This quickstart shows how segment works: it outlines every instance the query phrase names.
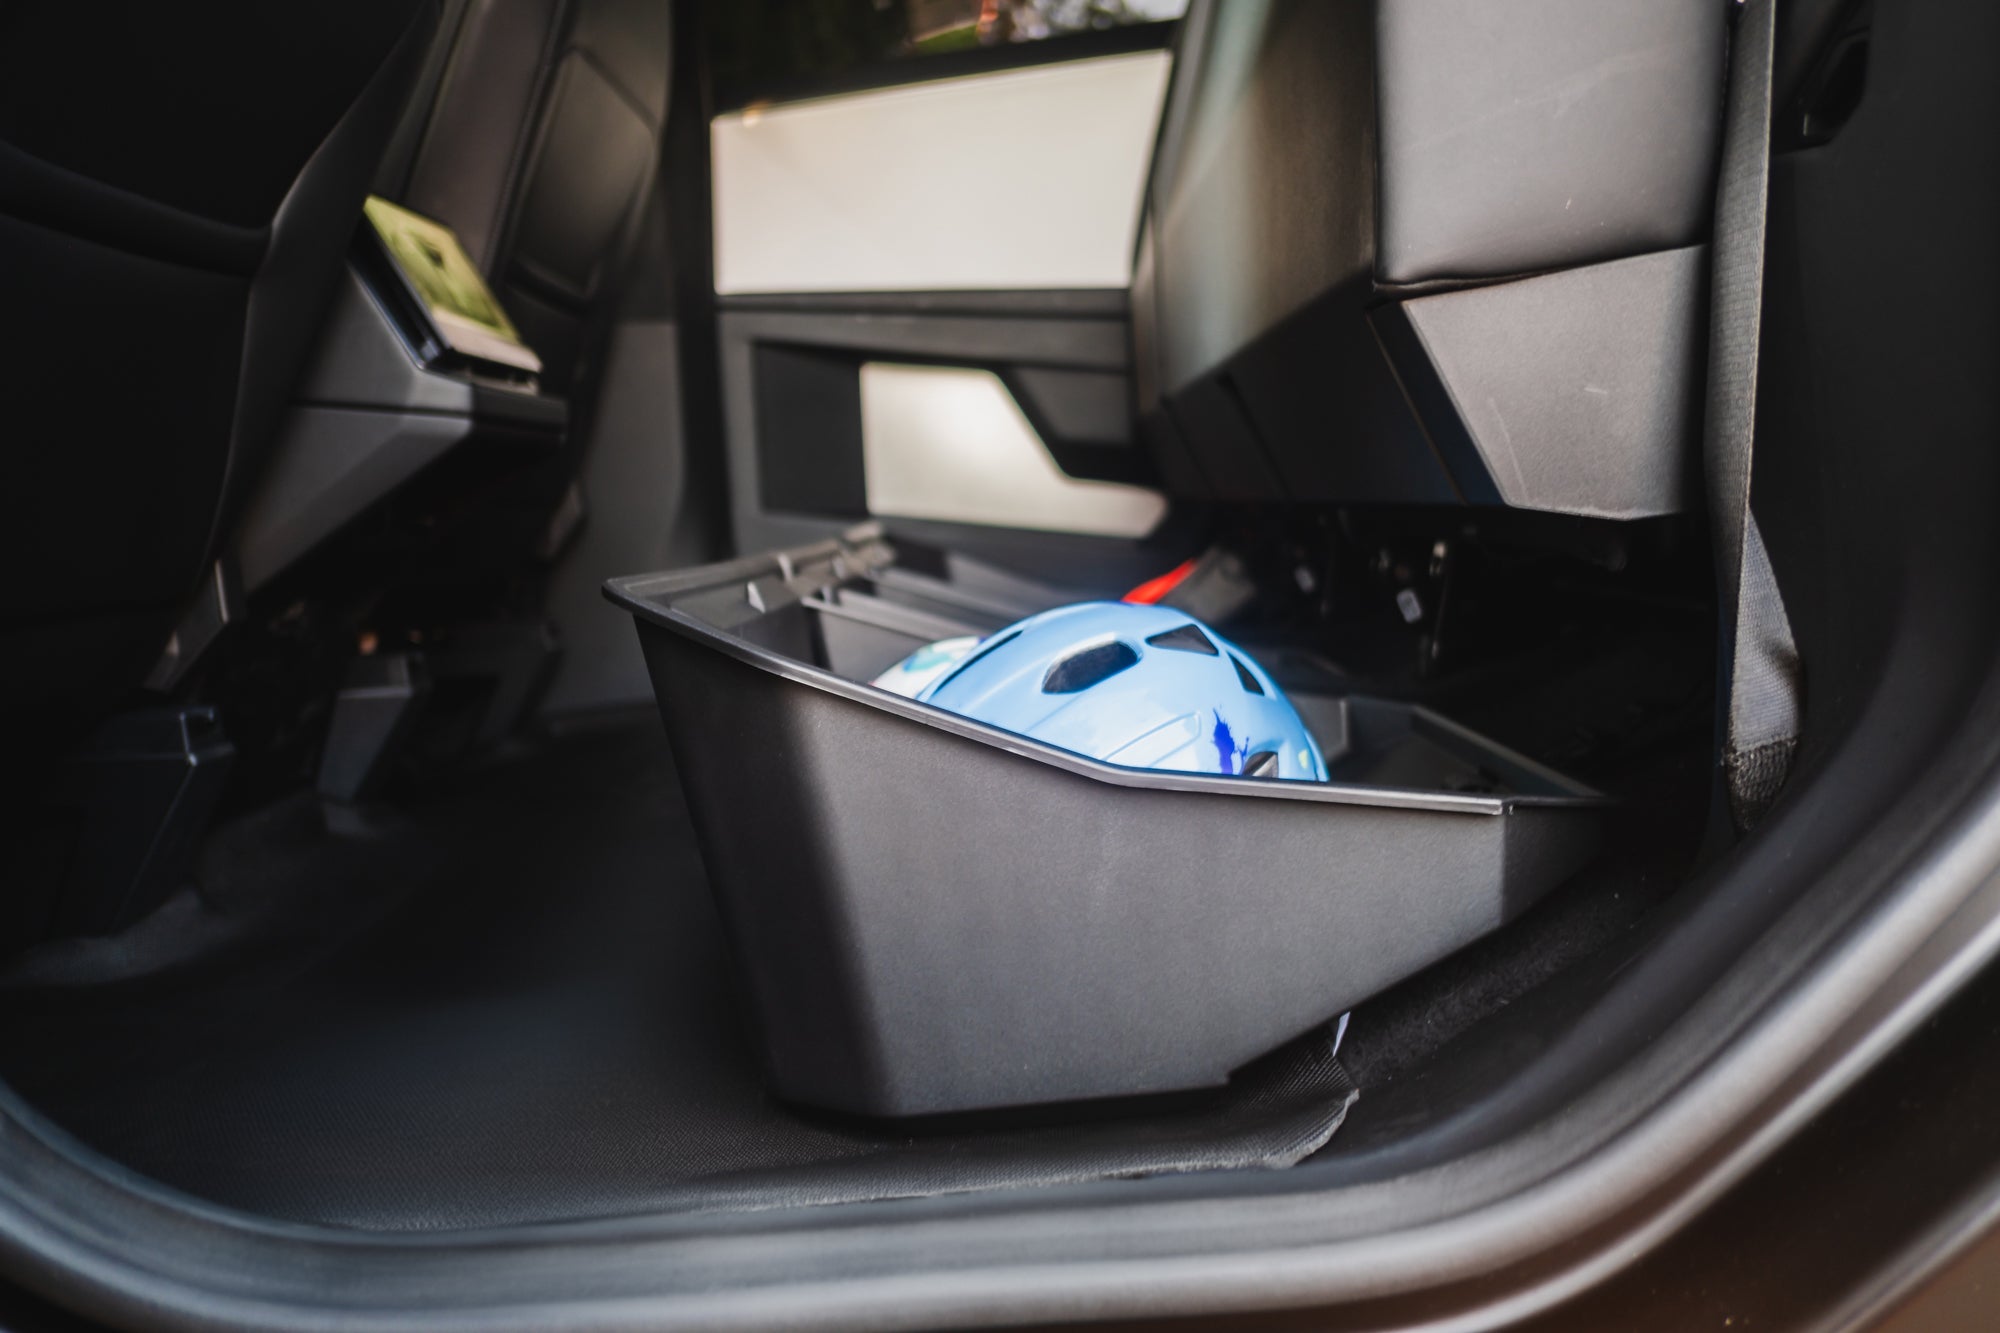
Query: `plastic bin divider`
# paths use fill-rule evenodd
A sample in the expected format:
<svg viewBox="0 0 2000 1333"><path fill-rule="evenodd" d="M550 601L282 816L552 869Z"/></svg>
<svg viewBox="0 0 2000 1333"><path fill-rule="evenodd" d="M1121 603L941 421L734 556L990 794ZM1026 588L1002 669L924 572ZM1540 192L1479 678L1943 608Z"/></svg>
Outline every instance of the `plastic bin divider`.
<svg viewBox="0 0 2000 1333"><path fill-rule="evenodd" d="M832 672L852 680L869 681L925 644L956 637L983 636L997 626L983 626L947 618L885 600L845 587L835 587L806 597L803 604L816 614L824 665Z"/></svg>

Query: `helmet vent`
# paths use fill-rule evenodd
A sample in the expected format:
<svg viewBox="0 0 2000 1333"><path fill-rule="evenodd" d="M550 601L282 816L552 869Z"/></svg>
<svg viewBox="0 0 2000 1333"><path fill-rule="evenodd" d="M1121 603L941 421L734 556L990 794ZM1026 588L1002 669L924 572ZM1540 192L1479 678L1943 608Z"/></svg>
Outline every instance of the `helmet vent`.
<svg viewBox="0 0 2000 1333"><path fill-rule="evenodd" d="M1277 775L1279 756L1275 751L1261 751L1248 757L1243 766L1241 775L1251 777L1272 777Z"/></svg>
<svg viewBox="0 0 2000 1333"><path fill-rule="evenodd" d="M1137 652L1128 644L1115 640L1082 649L1054 663L1048 670L1042 682L1042 692L1050 694L1065 694L1081 692L1135 665L1139 659Z"/></svg>
<svg viewBox="0 0 2000 1333"><path fill-rule="evenodd" d="M1210 656L1218 656L1218 650L1196 624L1190 623L1147 637L1146 643L1159 648L1197 653Z"/></svg>
<svg viewBox="0 0 2000 1333"><path fill-rule="evenodd" d="M1263 695L1265 691L1247 665L1238 657L1231 653L1231 660L1239 680L1245 690L1251 694Z"/></svg>

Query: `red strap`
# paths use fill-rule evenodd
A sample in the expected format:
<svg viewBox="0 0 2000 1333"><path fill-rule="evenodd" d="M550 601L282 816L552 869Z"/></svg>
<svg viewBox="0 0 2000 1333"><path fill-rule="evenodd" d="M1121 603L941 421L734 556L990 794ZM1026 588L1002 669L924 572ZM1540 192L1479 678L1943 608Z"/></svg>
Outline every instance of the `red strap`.
<svg viewBox="0 0 2000 1333"><path fill-rule="evenodd" d="M1171 571L1140 584L1125 595L1122 600L1127 603L1147 605L1157 604L1167 596L1195 570L1198 560L1191 558Z"/></svg>

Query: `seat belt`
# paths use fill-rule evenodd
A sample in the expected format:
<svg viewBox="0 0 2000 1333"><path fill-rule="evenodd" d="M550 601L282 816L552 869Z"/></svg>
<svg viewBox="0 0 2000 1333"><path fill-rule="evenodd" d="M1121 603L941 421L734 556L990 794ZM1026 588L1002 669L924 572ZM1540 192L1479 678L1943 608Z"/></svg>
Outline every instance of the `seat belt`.
<svg viewBox="0 0 2000 1333"><path fill-rule="evenodd" d="M1734 32L1712 248L1712 303L1704 445L1704 464L1719 586L1721 664L1719 733L1720 769L1736 831L1746 832L1760 820L1789 776L1801 723L1803 672L1792 630L1750 502L1769 179L1775 0L1741 0Z"/></svg>

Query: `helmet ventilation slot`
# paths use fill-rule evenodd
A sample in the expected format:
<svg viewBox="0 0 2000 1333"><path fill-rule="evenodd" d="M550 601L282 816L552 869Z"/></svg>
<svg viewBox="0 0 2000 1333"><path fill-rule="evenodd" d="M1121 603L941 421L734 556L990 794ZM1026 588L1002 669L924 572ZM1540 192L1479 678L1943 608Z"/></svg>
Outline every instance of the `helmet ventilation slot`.
<svg viewBox="0 0 2000 1333"><path fill-rule="evenodd" d="M1185 625L1150 636L1145 641L1148 645L1165 649L1190 652L1216 657L1219 651L1198 626L1190 623Z"/></svg>
<svg viewBox="0 0 2000 1333"><path fill-rule="evenodd" d="M1246 692L1258 695L1264 695L1265 691L1247 665L1232 653L1231 660L1239 680Z"/></svg>
<svg viewBox="0 0 2000 1333"><path fill-rule="evenodd" d="M1114 640L1084 648L1052 664L1043 679L1041 690L1048 694L1064 694L1081 692L1137 664L1140 656L1131 646L1121 641Z"/></svg>

